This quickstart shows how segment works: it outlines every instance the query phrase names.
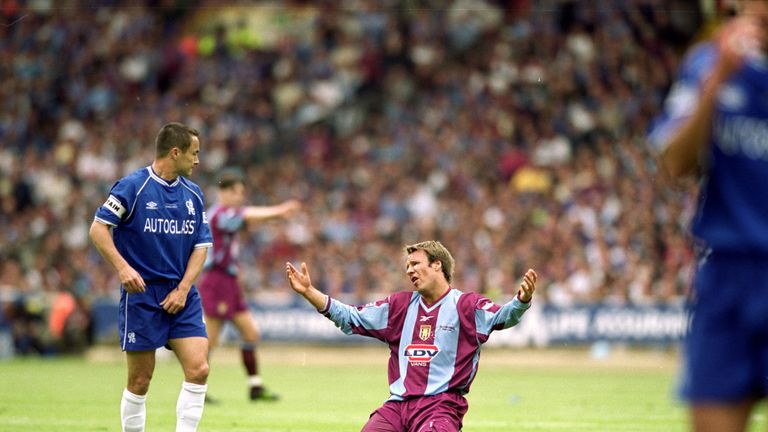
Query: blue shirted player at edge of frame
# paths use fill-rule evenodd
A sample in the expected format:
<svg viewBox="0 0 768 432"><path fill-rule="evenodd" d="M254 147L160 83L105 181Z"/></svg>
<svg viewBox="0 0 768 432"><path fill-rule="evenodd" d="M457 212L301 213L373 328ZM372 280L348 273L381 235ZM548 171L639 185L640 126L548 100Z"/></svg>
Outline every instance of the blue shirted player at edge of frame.
<svg viewBox="0 0 768 432"><path fill-rule="evenodd" d="M144 432L146 420L146 399L155 364L155 349L165 346L173 350L183 368L184 378L176 405L177 432L195 432L202 416L208 377L208 341L199 294L193 283L201 271L212 241L206 217L202 191L199 186L186 178L199 163L200 141L196 130L179 123L168 123L162 127L156 138L156 157L151 165L140 169L117 181L112 187L105 203L97 210L90 231L91 240L101 254L116 270L121 284L121 296L119 308L119 328L121 347L126 353L128 378L121 402L121 429L126 432Z"/></svg>
<svg viewBox="0 0 768 432"><path fill-rule="evenodd" d="M671 179L700 173L702 181L697 211L692 223L692 232L697 244L698 264L693 283L690 327L684 342L684 366L681 378L681 395L690 405L692 429L697 432L741 432L745 430L755 403L768 395L768 62L765 57L768 38L768 0L738 2L741 10L717 32L712 40L693 47L684 59L677 80L671 88L663 111L652 128L649 140L658 153L660 172Z"/></svg>

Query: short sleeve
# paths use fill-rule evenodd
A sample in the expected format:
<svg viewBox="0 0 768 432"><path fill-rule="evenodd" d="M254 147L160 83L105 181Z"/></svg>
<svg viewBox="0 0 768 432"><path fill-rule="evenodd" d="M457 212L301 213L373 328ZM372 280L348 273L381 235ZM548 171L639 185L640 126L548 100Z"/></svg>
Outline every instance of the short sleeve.
<svg viewBox="0 0 768 432"><path fill-rule="evenodd" d="M696 45L685 58L681 66L675 81L672 85L665 99L661 114L652 121L648 136L648 141L654 152L659 153L664 152L669 139L680 126L682 122L693 114L700 97L700 87L716 59L716 50L712 43Z"/></svg>
<svg viewBox="0 0 768 432"><path fill-rule="evenodd" d="M497 314L501 307L501 306L495 303L486 297L478 295L476 299L474 299L474 311L476 327L479 334L488 335L493 329L493 328L497 323Z"/></svg>
<svg viewBox="0 0 768 432"><path fill-rule="evenodd" d="M135 188L133 184L124 178L113 185L105 202L97 210L95 216L95 220L104 224L112 226L117 226L130 214L130 210L133 206L136 198Z"/></svg>
<svg viewBox="0 0 768 432"><path fill-rule="evenodd" d="M196 248L209 248L213 246L213 240L208 219L207 214L205 210L204 200L202 191L198 190L200 199L200 209L201 213L200 220L201 221L200 226L201 228L198 232L198 237L194 247Z"/></svg>

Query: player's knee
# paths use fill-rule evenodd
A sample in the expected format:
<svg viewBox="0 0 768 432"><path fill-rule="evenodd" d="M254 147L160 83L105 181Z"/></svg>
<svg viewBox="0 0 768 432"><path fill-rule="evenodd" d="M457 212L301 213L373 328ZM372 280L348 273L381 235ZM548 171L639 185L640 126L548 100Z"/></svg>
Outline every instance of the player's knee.
<svg viewBox="0 0 768 432"><path fill-rule="evenodd" d="M127 387L130 392L135 394L142 395L146 394L148 391L150 383L152 378L152 373L146 374L140 374L129 377Z"/></svg>
<svg viewBox="0 0 768 432"><path fill-rule="evenodd" d="M257 327L253 326L245 329L241 332L242 341L246 343L255 344L259 342L260 338L260 333Z"/></svg>
<svg viewBox="0 0 768 432"><path fill-rule="evenodd" d="M207 361L206 361L187 369L186 374L186 380L193 383L201 384L205 384L207 380L209 373L209 365Z"/></svg>
<svg viewBox="0 0 768 432"><path fill-rule="evenodd" d="M209 374L209 365L207 361L200 365L197 369L196 377L197 376L202 381L206 381Z"/></svg>

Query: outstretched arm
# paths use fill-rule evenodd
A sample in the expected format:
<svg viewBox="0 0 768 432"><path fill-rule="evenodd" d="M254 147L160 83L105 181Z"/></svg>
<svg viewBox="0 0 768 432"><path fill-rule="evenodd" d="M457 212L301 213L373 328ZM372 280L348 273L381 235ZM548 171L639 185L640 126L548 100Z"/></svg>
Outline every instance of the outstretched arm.
<svg viewBox="0 0 768 432"><path fill-rule="evenodd" d="M517 293L516 297L509 302L503 305L498 305L494 303L489 299L478 295L477 301L474 305L475 320L477 332L481 342L485 342L492 331L504 329L514 326L520 322L524 313L531 307L531 302L535 289L537 278L537 274L533 269L529 269L524 275Z"/></svg>
<svg viewBox="0 0 768 432"><path fill-rule="evenodd" d="M390 335L388 330L390 298L370 303L363 306L351 306L333 299L321 292L312 285L306 263L302 262L300 272L291 264L286 262L286 273L292 289L303 296L320 312L328 318L343 332L348 335L355 334L371 337L384 341L388 340Z"/></svg>
<svg viewBox="0 0 768 432"><path fill-rule="evenodd" d="M328 297L313 286L308 272L308 268L305 262L302 262L300 272L290 263L286 263L286 273L292 289L299 294L300 294L319 311L325 308L328 301Z"/></svg>
<svg viewBox="0 0 768 432"><path fill-rule="evenodd" d="M296 200L288 200L280 204L272 206L247 206L244 211L243 217L247 223L250 223L277 217L283 217L287 216L301 208L301 203Z"/></svg>

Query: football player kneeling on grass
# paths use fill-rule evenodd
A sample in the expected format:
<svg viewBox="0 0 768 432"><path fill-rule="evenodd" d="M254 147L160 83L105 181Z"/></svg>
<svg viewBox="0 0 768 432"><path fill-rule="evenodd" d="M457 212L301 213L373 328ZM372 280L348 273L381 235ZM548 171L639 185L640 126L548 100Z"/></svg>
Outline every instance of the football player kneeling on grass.
<svg viewBox="0 0 768 432"><path fill-rule="evenodd" d="M477 293L460 291L451 286L455 259L439 241L426 241L405 247L406 261L406 274L413 286L413 291L402 291L375 302L357 307L344 304L324 294L313 286L306 263L302 263L300 271L290 263L286 263L287 276L292 289L303 296L321 313L330 319L346 334L356 334L373 337L389 344L391 352L388 371L390 397L384 404L373 412L362 431L366 432L425 431L459 431L468 406L465 397L476 374L480 349L492 331L508 328L517 324L530 306L537 277L535 270L529 269L524 275L516 297L505 305L499 305Z"/></svg>

